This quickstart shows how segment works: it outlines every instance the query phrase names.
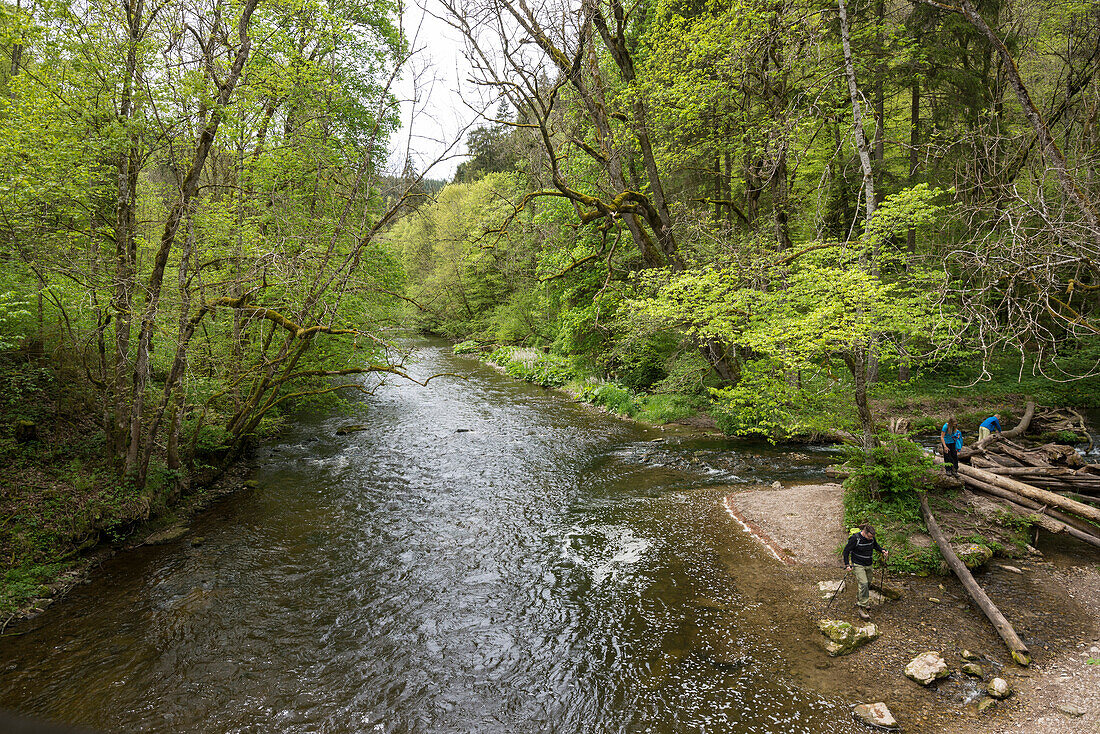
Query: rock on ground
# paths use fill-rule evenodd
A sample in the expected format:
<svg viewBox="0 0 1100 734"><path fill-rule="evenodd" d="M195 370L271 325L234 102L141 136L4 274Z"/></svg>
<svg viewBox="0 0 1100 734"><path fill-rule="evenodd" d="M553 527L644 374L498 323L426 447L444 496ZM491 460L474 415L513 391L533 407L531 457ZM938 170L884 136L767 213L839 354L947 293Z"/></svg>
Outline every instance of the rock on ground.
<svg viewBox="0 0 1100 734"><path fill-rule="evenodd" d="M905 668L905 675L911 679L925 686L930 685L934 680L948 676L949 671L946 663L938 652L929 651L916 656Z"/></svg>
<svg viewBox="0 0 1100 734"><path fill-rule="evenodd" d="M987 687L987 693L993 698L1002 699L1008 698L1013 692L1011 687L1005 679L998 677L991 680Z"/></svg>
<svg viewBox="0 0 1100 734"><path fill-rule="evenodd" d="M853 712L857 719L869 725L885 729L897 729L898 725L896 720L885 703L881 702L870 704L861 704L854 707Z"/></svg>
<svg viewBox="0 0 1100 734"><path fill-rule="evenodd" d="M848 654L865 644L878 638L880 633L876 625L870 623L862 627L856 627L844 621L823 619L818 621L818 628L829 639L825 644L828 654L833 657Z"/></svg>

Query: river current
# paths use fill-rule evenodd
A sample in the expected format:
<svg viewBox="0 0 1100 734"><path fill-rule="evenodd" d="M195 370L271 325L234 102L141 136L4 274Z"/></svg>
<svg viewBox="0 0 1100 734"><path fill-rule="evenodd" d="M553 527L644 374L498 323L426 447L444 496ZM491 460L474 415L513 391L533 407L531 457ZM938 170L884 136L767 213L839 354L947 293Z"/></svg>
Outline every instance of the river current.
<svg viewBox="0 0 1100 734"><path fill-rule="evenodd" d="M412 374L458 373L467 378L438 378L426 387L394 380L364 399L357 415L306 415L259 451L256 488L237 493L205 513L179 542L122 553L50 611L0 643L0 708L108 732L490 732L857 732L846 703L823 696L799 683L784 635L793 634L768 609L777 604L768 579L782 572L772 558L741 534L719 508L723 485L811 476L836 457L808 451L793 462L767 447L637 426L605 415L555 392L514 381L470 358L453 356L445 344L429 342L418 349ZM366 430L336 435L349 422Z"/></svg>

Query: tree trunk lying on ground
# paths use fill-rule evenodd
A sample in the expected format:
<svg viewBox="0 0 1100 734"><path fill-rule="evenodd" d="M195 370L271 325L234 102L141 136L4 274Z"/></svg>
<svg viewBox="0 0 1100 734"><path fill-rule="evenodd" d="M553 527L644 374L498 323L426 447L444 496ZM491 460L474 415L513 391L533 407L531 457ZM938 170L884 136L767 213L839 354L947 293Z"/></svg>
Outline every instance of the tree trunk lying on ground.
<svg viewBox="0 0 1100 734"><path fill-rule="evenodd" d="M920 508L929 532L949 566L961 582L971 598L991 622L1009 649L1013 658L1019 665L1026 666L1030 664L1030 655L1026 646L1015 632L1012 626L980 587L964 564L953 551L946 537L936 522L928 505L926 496L921 492L920 499Z"/></svg>
<svg viewBox="0 0 1100 734"><path fill-rule="evenodd" d="M1067 512L1095 522L1100 522L1100 508L1073 500L1051 491L1041 489L1014 479L972 466L960 463L959 473L999 487L1005 488L1030 499L1058 508Z"/></svg>
<svg viewBox="0 0 1100 734"><path fill-rule="evenodd" d="M1031 518L1043 529L1056 534L1067 534L1100 549L1100 536L1090 532L1080 526L1071 518L1009 490L963 475L962 480L969 487L985 494L994 496L1006 501L1010 507L1019 515Z"/></svg>
<svg viewBox="0 0 1100 734"><path fill-rule="evenodd" d="M977 453L987 446L1000 440L1012 438L1022 435L1027 431L1035 412L1035 405L1034 401L1027 401L1025 412L1017 426L1011 430L992 434L988 437L975 443L972 447L964 448L958 452L960 460L967 459Z"/></svg>

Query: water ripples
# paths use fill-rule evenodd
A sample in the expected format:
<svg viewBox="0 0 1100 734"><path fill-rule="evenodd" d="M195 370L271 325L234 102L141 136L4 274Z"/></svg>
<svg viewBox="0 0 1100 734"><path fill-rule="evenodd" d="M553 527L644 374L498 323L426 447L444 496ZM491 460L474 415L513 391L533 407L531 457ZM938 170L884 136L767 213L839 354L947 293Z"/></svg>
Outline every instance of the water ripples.
<svg viewBox="0 0 1100 734"><path fill-rule="evenodd" d="M748 576L732 574L720 556L732 536L709 485L813 475L832 458L813 451L796 460L765 446L739 446L720 439L665 437L600 415L541 389L512 381L440 347L428 347L414 373L470 372L472 380L434 381L426 388L396 382L369 398L359 421L370 429L336 436L347 418L305 418L284 440L261 451L258 490L231 499L199 522L192 532L205 540L139 551L110 563L101 578L43 620L41 627L0 652L0 705L112 731L235 732L838 732L854 730L844 707L799 688L776 667L775 630L752 586L766 583L769 559L747 544L739 560Z"/></svg>

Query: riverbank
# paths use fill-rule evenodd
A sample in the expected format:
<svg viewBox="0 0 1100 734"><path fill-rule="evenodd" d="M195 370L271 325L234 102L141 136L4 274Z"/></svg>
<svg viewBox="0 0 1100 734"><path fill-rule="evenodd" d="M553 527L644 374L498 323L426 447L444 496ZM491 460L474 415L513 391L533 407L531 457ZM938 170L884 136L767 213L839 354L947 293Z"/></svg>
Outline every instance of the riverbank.
<svg viewBox="0 0 1100 734"><path fill-rule="evenodd" d="M8 627L38 616L78 585L87 582L103 563L118 553L131 551L142 546L169 542L186 534L191 521L213 503L251 485L247 477L253 469L250 459L241 459L209 483L197 485L171 505L145 517L128 515L106 515L108 521L125 525L125 532L99 536L94 543L84 542L77 550L53 561L49 559L33 564L31 571L8 568L0 604L4 614L0 618L0 638ZM0 510L11 511L0 503Z"/></svg>
<svg viewBox="0 0 1100 734"><path fill-rule="evenodd" d="M1034 665L1026 669L1015 665L990 623L970 601L955 577L892 576L888 583L904 593L900 600L883 602L872 614L882 636L848 656L831 659L815 654L816 665L825 665L834 682L817 681L824 691L844 696L854 703L886 702L905 731L928 732L1045 734L1052 731L1093 734L1100 711L1100 666L1087 661L1100 658L1100 554L1043 534L1036 553L1023 561L993 560L980 575L980 582L1031 647ZM844 539L842 487L832 484L726 491L725 503L735 508L794 561L778 574L793 603L812 619L823 616L856 622L853 584L849 584L828 611L817 583L839 579L843 574L839 551ZM963 648L979 654L989 677L994 670L1016 689L1013 696L980 713L977 706L984 697L980 684L959 673ZM903 669L910 660L924 650L940 651L953 674L927 690L905 678ZM730 533L745 532L739 524L730 523Z"/></svg>
<svg viewBox="0 0 1100 734"><path fill-rule="evenodd" d="M208 425L188 441L186 468L170 469L163 453L152 457L145 483L140 489L123 477L109 455L101 416L94 414L95 394L75 366L59 357L47 362L43 357L6 355L0 361L0 608L0 634L22 618L37 615L119 550L141 544L150 536L188 520L209 503L240 487L250 467L247 458L222 471L227 450L217 429Z"/></svg>

